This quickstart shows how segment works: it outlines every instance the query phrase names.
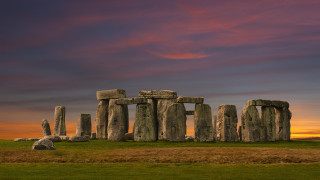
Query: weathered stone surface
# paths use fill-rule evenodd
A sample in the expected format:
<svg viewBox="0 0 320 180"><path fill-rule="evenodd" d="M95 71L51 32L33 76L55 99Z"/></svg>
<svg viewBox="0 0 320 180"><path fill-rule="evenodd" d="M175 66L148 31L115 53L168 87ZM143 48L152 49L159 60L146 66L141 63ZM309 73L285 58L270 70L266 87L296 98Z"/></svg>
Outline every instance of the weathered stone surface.
<svg viewBox="0 0 320 180"><path fill-rule="evenodd" d="M145 104L147 103L147 99L143 97L136 97L132 98L124 98L118 99L116 100L116 104L120 105L124 105L137 104Z"/></svg>
<svg viewBox="0 0 320 180"><path fill-rule="evenodd" d="M157 102L157 114L158 132L158 140L165 140L165 124L164 120L165 118L165 114L168 109L168 107L176 102L176 100L174 99L158 99Z"/></svg>
<svg viewBox="0 0 320 180"><path fill-rule="evenodd" d="M91 136L90 140L91 139L96 139L96 133L92 133Z"/></svg>
<svg viewBox="0 0 320 180"><path fill-rule="evenodd" d="M108 133L107 134L108 118L108 112L109 100L100 100L100 101L97 108L96 115L96 124L97 138L100 139L107 139Z"/></svg>
<svg viewBox="0 0 320 180"><path fill-rule="evenodd" d="M177 103L198 103L202 104L204 100L204 98L202 97L189 97L179 96L177 99Z"/></svg>
<svg viewBox="0 0 320 180"><path fill-rule="evenodd" d="M125 90L119 89L113 89L111 90L106 90L98 91L96 92L97 100L106 100L111 99L126 98L126 94Z"/></svg>
<svg viewBox="0 0 320 180"><path fill-rule="evenodd" d="M170 105L165 113L164 122L165 125L163 131L165 135L164 139L167 140L174 142L185 141L186 129L186 112L185 107L183 103L175 103Z"/></svg>
<svg viewBox="0 0 320 180"><path fill-rule="evenodd" d="M51 134L50 126L47 120L45 119L43 119L42 124L43 135L46 136L52 135Z"/></svg>
<svg viewBox="0 0 320 180"><path fill-rule="evenodd" d="M241 121L241 125L242 131L241 129L242 137L242 141L249 142L255 142L260 141L260 126L261 122L257 108L254 106L245 106L242 110Z"/></svg>
<svg viewBox="0 0 320 180"><path fill-rule="evenodd" d="M32 149L35 150L56 150L56 148L53 143L53 142L48 139L42 138L44 139L41 139L33 143L35 144L32 145Z"/></svg>
<svg viewBox="0 0 320 180"><path fill-rule="evenodd" d="M37 141L41 139L42 138L27 138L28 141Z"/></svg>
<svg viewBox="0 0 320 180"><path fill-rule="evenodd" d="M217 121L219 121L219 127L218 131L219 133L220 141L224 141L228 142L233 141L238 141L237 127L238 121L236 106L232 105L227 105L223 104L225 105L220 105L218 108Z"/></svg>
<svg viewBox="0 0 320 180"><path fill-rule="evenodd" d="M194 137L192 136L185 136L185 141L189 142L193 142L194 141Z"/></svg>
<svg viewBox="0 0 320 180"><path fill-rule="evenodd" d="M213 135L212 116L211 107L207 104L197 104L195 105L194 122L195 142L212 142L214 139Z"/></svg>
<svg viewBox="0 0 320 180"><path fill-rule="evenodd" d="M136 120L135 120L133 132L134 136L134 141L156 141L157 139L156 128L157 130L156 121L156 120L154 116L153 108L151 104L138 104L136 107Z"/></svg>
<svg viewBox="0 0 320 180"><path fill-rule="evenodd" d="M127 105L118 105L114 102L117 100L113 99L110 99L109 103L108 112L108 140L111 141L124 141L125 139L125 133L129 132L128 131L129 120L128 119L128 109Z"/></svg>
<svg viewBox="0 0 320 180"><path fill-rule="evenodd" d="M275 115L276 133L276 140L285 141L289 141L290 139L291 132L290 127L290 122L292 115L289 109L284 107L282 108L275 108Z"/></svg>
<svg viewBox="0 0 320 180"><path fill-rule="evenodd" d="M58 136L66 136L66 132L65 117L65 112L66 110L64 106L57 106L55 107L54 120L55 124L54 125L54 130L53 135Z"/></svg>
<svg viewBox="0 0 320 180"><path fill-rule="evenodd" d="M91 114L80 114L79 119L78 117L77 123L76 136L84 136L86 135L91 137L92 126L91 123Z"/></svg>
<svg viewBox="0 0 320 180"><path fill-rule="evenodd" d="M60 136L61 140L64 141L68 141L69 140L69 136Z"/></svg>
<svg viewBox="0 0 320 180"><path fill-rule="evenodd" d="M148 91L143 90L139 92L139 97L151 98L160 99L176 99L177 97L177 93L174 91L168 90L154 91L156 90Z"/></svg>
<svg viewBox="0 0 320 180"><path fill-rule="evenodd" d="M53 142L60 142L61 140L60 136L44 136L43 140L44 139L47 139Z"/></svg>
<svg viewBox="0 0 320 180"><path fill-rule="evenodd" d="M91 136L84 135L86 136L70 136L68 141L71 142L85 142L89 141L90 137Z"/></svg>
<svg viewBox="0 0 320 180"><path fill-rule="evenodd" d="M217 125L216 127L217 123L217 115L214 115L213 118L213 137L214 141L218 141L217 138Z"/></svg>
<svg viewBox="0 0 320 180"><path fill-rule="evenodd" d="M24 141L28 141L28 138L15 138L14 141L17 142Z"/></svg>
<svg viewBox="0 0 320 180"><path fill-rule="evenodd" d="M240 126L239 125L238 132L239 141L242 141L242 127Z"/></svg>
<svg viewBox="0 0 320 180"><path fill-rule="evenodd" d="M194 111L190 110L191 111L186 111L186 115L194 115Z"/></svg>
<svg viewBox="0 0 320 180"><path fill-rule="evenodd" d="M255 100L251 100L247 101L246 106L267 106L271 107L269 106L276 107L284 107L289 108L289 103L284 101L272 100L266 100L259 99Z"/></svg>
<svg viewBox="0 0 320 180"><path fill-rule="evenodd" d="M261 117L260 115L261 120L261 125L260 140L263 141L275 141L276 137L276 133L275 116L275 111L274 107L261 106Z"/></svg>
<svg viewBox="0 0 320 180"><path fill-rule="evenodd" d="M125 140L134 140L134 134L132 133L126 133L125 136Z"/></svg>

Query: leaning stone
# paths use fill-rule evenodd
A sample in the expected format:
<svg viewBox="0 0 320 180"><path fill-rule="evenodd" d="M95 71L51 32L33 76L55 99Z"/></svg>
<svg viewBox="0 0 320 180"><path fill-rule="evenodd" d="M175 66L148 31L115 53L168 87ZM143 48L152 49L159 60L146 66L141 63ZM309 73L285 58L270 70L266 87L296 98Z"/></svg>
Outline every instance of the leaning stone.
<svg viewBox="0 0 320 180"><path fill-rule="evenodd" d="M292 115L289 109L285 107L281 108L275 108L275 115L276 133L276 140L285 141L290 141L291 130L290 129L290 122Z"/></svg>
<svg viewBox="0 0 320 180"><path fill-rule="evenodd" d="M264 106L262 107L261 108L261 114L260 119L261 117L261 125L260 140L263 141L275 141L276 137L276 133L275 116L275 111L274 107L268 107Z"/></svg>
<svg viewBox="0 0 320 180"><path fill-rule="evenodd" d="M214 139L213 135L212 116L211 107L207 104L196 104L195 106L194 123L195 141L198 142L212 142Z"/></svg>
<svg viewBox="0 0 320 180"><path fill-rule="evenodd" d="M232 105L220 105L218 108L217 121L219 121L220 126L218 131L219 133L220 141L230 142L231 141L238 141L237 127L238 121L236 106Z"/></svg>
<svg viewBox="0 0 320 180"><path fill-rule="evenodd" d="M241 121L241 125L242 131L241 129L242 137L242 141L249 142L255 142L260 141L260 126L261 122L257 108L254 106L245 106L242 110Z"/></svg>
<svg viewBox="0 0 320 180"><path fill-rule="evenodd" d="M90 140L91 139L93 140L96 139L96 133L92 133L91 136Z"/></svg>
<svg viewBox="0 0 320 180"><path fill-rule="evenodd" d="M153 108L151 104L138 104L136 107L136 120L135 120L133 132L134 136L134 141L156 141L157 139L157 135L156 130L157 128L156 123L157 125L154 115Z"/></svg>
<svg viewBox="0 0 320 180"><path fill-rule="evenodd" d="M79 118L77 122L76 136L84 136L86 135L91 136L92 125L91 124L91 115L89 114L80 114Z"/></svg>
<svg viewBox="0 0 320 180"><path fill-rule="evenodd" d="M132 133L126 133L125 136L125 140L134 140L134 134Z"/></svg>
<svg viewBox="0 0 320 180"><path fill-rule="evenodd" d="M57 106L55 107L54 120L55 124L54 125L54 130L53 135L58 136L66 136L66 132L65 119L65 111L66 111L64 106Z"/></svg>
<svg viewBox="0 0 320 180"><path fill-rule="evenodd" d="M164 131L163 131L165 135L164 139L167 140L175 142L184 141L185 141L186 129L186 112L185 107L183 103L175 103L171 105L170 105L165 113L164 121L162 122L166 125L163 127L165 127Z"/></svg>
<svg viewBox="0 0 320 180"><path fill-rule="evenodd" d="M108 140L111 141L124 141L125 139L125 133L129 132L128 131L128 126L129 122L128 117L128 109L127 105L119 105L115 104L116 99L110 99L109 103L108 112Z"/></svg>
<svg viewBox="0 0 320 180"><path fill-rule="evenodd" d="M15 142L26 141L29 139L27 138L15 138L14 140Z"/></svg>
<svg viewBox="0 0 320 180"><path fill-rule="evenodd" d="M32 145L32 149L35 150L56 150L56 148L53 143L53 142L48 139L42 138L44 139L41 139L33 143L35 144Z"/></svg>
<svg viewBox="0 0 320 180"><path fill-rule="evenodd" d="M58 142L62 141L60 137L61 136L44 136L43 140L44 139L47 139L53 142Z"/></svg>
<svg viewBox="0 0 320 180"><path fill-rule="evenodd" d="M148 91L143 90L139 92L139 97L151 98L158 99L176 99L177 97L177 93L174 91L168 90L154 91L156 90Z"/></svg>
<svg viewBox="0 0 320 180"><path fill-rule="evenodd" d="M186 111L186 115L194 115L194 111Z"/></svg>
<svg viewBox="0 0 320 180"><path fill-rule="evenodd" d="M47 120L48 119L43 119L42 124L43 135L46 136L52 135L51 134L50 125L49 124Z"/></svg>
<svg viewBox="0 0 320 180"><path fill-rule="evenodd" d="M97 100L106 100L111 99L126 98L126 94L125 90L119 89L113 89L111 90L106 90L98 91L96 92Z"/></svg>
<svg viewBox="0 0 320 180"><path fill-rule="evenodd" d="M124 105L137 104L145 104L147 103L147 99L143 97L136 97L132 98L124 98L118 99L116 100L116 104L120 105Z"/></svg>
<svg viewBox="0 0 320 180"><path fill-rule="evenodd" d="M84 135L86 136L70 136L68 141L71 142L85 142L89 141L90 137L91 136Z"/></svg>
<svg viewBox="0 0 320 180"><path fill-rule="evenodd" d="M189 97L179 96L177 99L177 103L197 103L202 104L204 100L204 98L202 97Z"/></svg>
<svg viewBox="0 0 320 180"><path fill-rule="evenodd" d="M69 136L60 136L61 140L64 141L68 141L69 140Z"/></svg>
<svg viewBox="0 0 320 180"><path fill-rule="evenodd" d="M157 128L158 136L158 140L165 140L165 125L164 120L166 111L167 111L169 106L175 103L177 101L174 99L158 99L157 101L157 105L156 109L157 115L156 114L157 120L158 125L157 123L158 130Z"/></svg>
<svg viewBox="0 0 320 180"><path fill-rule="evenodd" d="M100 100L100 101L97 108L96 115L96 124L97 138L100 139L107 139L108 133L107 134L108 118L108 112L109 100Z"/></svg>
<svg viewBox="0 0 320 180"><path fill-rule="evenodd" d="M189 142L193 142L194 141L194 137L192 136L185 136L185 141Z"/></svg>

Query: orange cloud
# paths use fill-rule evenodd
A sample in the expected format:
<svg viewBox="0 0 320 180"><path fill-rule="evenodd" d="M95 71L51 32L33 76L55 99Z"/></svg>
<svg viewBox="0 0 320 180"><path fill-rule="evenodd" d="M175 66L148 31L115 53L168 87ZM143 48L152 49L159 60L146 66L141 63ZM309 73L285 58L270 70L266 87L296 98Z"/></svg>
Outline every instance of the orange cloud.
<svg viewBox="0 0 320 180"><path fill-rule="evenodd" d="M182 60L194 59L198 59L205 58L210 56L209 54L199 53L186 52L184 53L176 53L172 54L160 53L154 51L148 50L148 52L156 56L157 56L169 59Z"/></svg>

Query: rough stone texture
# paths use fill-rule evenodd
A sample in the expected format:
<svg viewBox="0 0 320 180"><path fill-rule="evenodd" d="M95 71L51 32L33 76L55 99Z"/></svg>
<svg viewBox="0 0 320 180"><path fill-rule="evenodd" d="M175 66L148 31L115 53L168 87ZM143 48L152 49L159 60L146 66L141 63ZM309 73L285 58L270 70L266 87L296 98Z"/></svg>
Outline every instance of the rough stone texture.
<svg viewBox="0 0 320 180"><path fill-rule="evenodd" d="M139 97L151 98L160 99L176 99L177 97L177 93L174 91L168 90L154 91L156 90L148 91L143 90L139 92Z"/></svg>
<svg viewBox="0 0 320 180"><path fill-rule="evenodd" d="M185 136L185 141L189 142L193 142L194 141L194 137L192 136Z"/></svg>
<svg viewBox="0 0 320 180"><path fill-rule="evenodd" d="M24 141L28 141L28 138L15 138L14 141L17 142Z"/></svg>
<svg viewBox="0 0 320 180"><path fill-rule="evenodd" d="M242 141L242 127L240 126L239 125L238 132L239 141Z"/></svg>
<svg viewBox="0 0 320 180"><path fill-rule="evenodd" d="M292 115L289 109L284 107L285 108L275 108L275 115L276 133L276 140L285 141L289 141L290 139L291 132L290 131L290 122Z"/></svg>
<svg viewBox="0 0 320 180"><path fill-rule="evenodd" d="M213 135L212 116L211 107L207 104L197 104L195 105L194 122L195 142L212 142L214 139Z"/></svg>
<svg viewBox="0 0 320 180"><path fill-rule="evenodd" d="M165 124L164 120L165 118L165 114L169 106L175 103L177 101L174 99L158 99L157 102L157 115L158 131L157 129L158 135L158 140L165 140Z"/></svg>
<svg viewBox="0 0 320 180"><path fill-rule="evenodd" d="M194 115L194 111L190 110L191 111L186 111L186 115Z"/></svg>
<svg viewBox="0 0 320 180"><path fill-rule="evenodd" d="M133 132L134 136L134 141L156 141L157 139L156 128L157 130L156 121L154 115L153 108L151 104L138 104L136 107L136 120L135 120Z"/></svg>
<svg viewBox="0 0 320 180"><path fill-rule="evenodd" d="M186 129L186 112L185 107L183 103L175 103L170 105L165 113L164 121L163 122L165 125L163 131L165 135L164 139L167 140L174 142L185 141Z"/></svg>
<svg viewBox="0 0 320 180"><path fill-rule="evenodd" d="M123 98L116 100L116 104L121 105L137 104L145 104L147 103L147 99L143 97L136 97L132 98Z"/></svg>
<svg viewBox="0 0 320 180"><path fill-rule="evenodd" d="M261 108L261 116L260 114L261 121L261 125L260 140L263 141L275 141L276 137L276 133L275 116L275 111L274 107L270 107L264 106L262 107Z"/></svg>
<svg viewBox="0 0 320 180"><path fill-rule="evenodd" d="M119 105L115 104L116 99L110 99L109 103L108 112L108 140L111 141L124 141L125 139L125 133L129 132L128 131L128 124L129 126L128 117L128 109L127 105Z"/></svg>
<svg viewBox="0 0 320 180"><path fill-rule="evenodd" d="M202 104L204 100L204 98L202 97L189 97L179 96L177 99L177 103L198 103Z"/></svg>
<svg viewBox="0 0 320 180"><path fill-rule="evenodd" d="M97 100L106 100L111 99L126 98L126 94L125 90L119 89L113 89L111 90L106 90L98 91L96 92Z"/></svg>
<svg viewBox="0 0 320 180"><path fill-rule="evenodd" d="M217 138L217 129L216 131L217 127L216 129L217 121L217 115L214 115L213 118L213 137L214 141L218 141Z"/></svg>
<svg viewBox="0 0 320 180"><path fill-rule="evenodd" d="M134 140L134 134L132 133L126 133L125 136L125 140Z"/></svg>
<svg viewBox="0 0 320 180"><path fill-rule="evenodd" d="M245 106L242 110L241 121L241 125L242 131L241 129L242 137L242 141L249 142L255 142L260 141L260 126L261 122L257 108L254 106Z"/></svg>
<svg viewBox="0 0 320 180"><path fill-rule="evenodd" d="M53 142L58 142L62 141L60 137L61 136L44 136L43 140L44 139L47 139Z"/></svg>
<svg viewBox="0 0 320 180"><path fill-rule="evenodd" d="M53 142L47 139L41 139L38 141L34 142L33 146L32 144L32 149L35 150L56 150L56 148L53 143Z"/></svg>
<svg viewBox="0 0 320 180"><path fill-rule="evenodd" d="M41 139L42 138L27 138L28 141L37 141Z"/></svg>
<svg viewBox="0 0 320 180"><path fill-rule="evenodd" d="M88 135L84 136L70 136L68 141L71 142L85 142L89 141L90 137L91 136L86 136Z"/></svg>
<svg viewBox="0 0 320 180"><path fill-rule="evenodd" d="M246 106L267 106L271 107L269 106L276 107L284 107L289 108L289 103L284 101L272 100L266 100L259 99L255 100L251 100L247 101Z"/></svg>
<svg viewBox="0 0 320 180"><path fill-rule="evenodd" d="M91 115L89 114L80 114L80 115L77 122L76 136L84 136L86 135L91 137L92 126L91 123Z"/></svg>
<svg viewBox="0 0 320 180"><path fill-rule="evenodd" d="M214 117L215 131L215 139L216 141L220 141L221 131L220 133L222 125L221 121L218 121L217 118L218 118L216 114Z"/></svg>
<svg viewBox="0 0 320 180"><path fill-rule="evenodd" d="M64 141L68 141L69 140L69 136L60 136L61 140Z"/></svg>
<svg viewBox="0 0 320 180"><path fill-rule="evenodd" d="M91 139L96 139L96 133L92 133L91 135Z"/></svg>
<svg viewBox="0 0 320 180"><path fill-rule="evenodd" d="M66 132L65 119L65 112L66 110L64 106L57 106L55 107L54 120L54 130L53 135L58 136L66 136Z"/></svg>
<svg viewBox="0 0 320 180"><path fill-rule="evenodd" d="M47 120L45 119L43 119L42 124L43 135L46 136L52 135L51 134L50 126Z"/></svg>
<svg viewBox="0 0 320 180"><path fill-rule="evenodd" d="M220 141L228 141L226 142L234 141L238 141L237 127L238 121L236 106L232 105L220 105L218 108L217 121L219 121L219 128L218 132L219 132Z"/></svg>
<svg viewBox="0 0 320 180"><path fill-rule="evenodd" d="M96 115L96 124L97 138L100 139L107 139L108 133L107 134L108 118L108 112L109 100L100 100L100 101L97 108Z"/></svg>

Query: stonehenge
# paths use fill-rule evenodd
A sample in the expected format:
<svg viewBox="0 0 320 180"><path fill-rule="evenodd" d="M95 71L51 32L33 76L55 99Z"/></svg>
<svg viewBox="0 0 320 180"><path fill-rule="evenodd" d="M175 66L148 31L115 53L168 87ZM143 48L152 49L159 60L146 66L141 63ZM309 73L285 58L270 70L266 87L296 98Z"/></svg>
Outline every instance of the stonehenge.
<svg viewBox="0 0 320 180"><path fill-rule="evenodd" d="M91 115L89 114L81 114L77 122L76 136L91 136L91 131L92 127L91 122Z"/></svg>
<svg viewBox="0 0 320 180"><path fill-rule="evenodd" d="M55 107L54 118L54 128L53 135L60 136L66 136L66 132L65 119L65 107L63 106L57 106Z"/></svg>
<svg viewBox="0 0 320 180"><path fill-rule="evenodd" d="M48 119L43 119L42 124L43 135L46 136L50 136L51 134L50 126L47 120Z"/></svg>
<svg viewBox="0 0 320 180"><path fill-rule="evenodd" d="M194 141L199 142L212 142L214 139L214 134L212 122L212 115L211 108L209 105L205 104L196 104L195 106L194 121L194 125L195 137Z"/></svg>
<svg viewBox="0 0 320 180"><path fill-rule="evenodd" d="M218 124L218 126L216 128L216 133L219 138L220 141L238 141L237 127L238 121L236 106L232 105L227 105L223 104L218 107L218 113L216 119L216 124Z"/></svg>

